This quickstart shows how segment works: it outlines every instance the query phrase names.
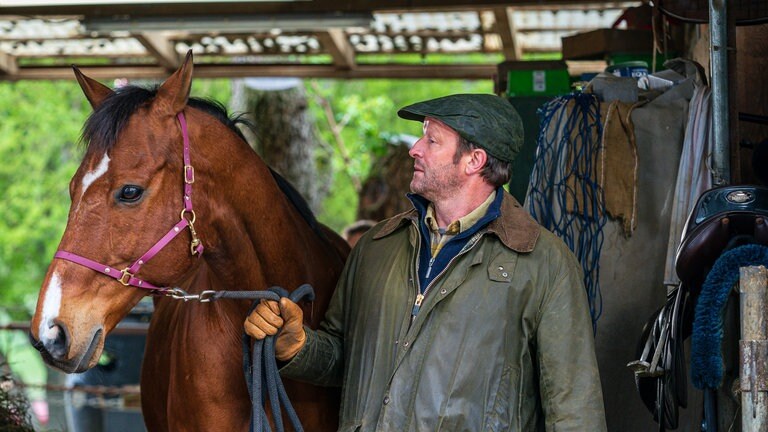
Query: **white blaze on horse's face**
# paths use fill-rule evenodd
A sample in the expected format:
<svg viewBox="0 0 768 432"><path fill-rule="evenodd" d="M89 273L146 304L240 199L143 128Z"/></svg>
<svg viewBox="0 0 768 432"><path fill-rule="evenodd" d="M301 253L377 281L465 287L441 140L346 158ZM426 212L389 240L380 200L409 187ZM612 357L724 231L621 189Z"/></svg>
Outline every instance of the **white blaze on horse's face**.
<svg viewBox="0 0 768 432"><path fill-rule="evenodd" d="M89 186L100 177L107 172L109 165L110 159L106 153L105 153L97 167L93 170L86 173L83 177L82 181L82 185L81 198L85 193Z"/></svg>
<svg viewBox="0 0 768 432"><path fill-rule="evenodd" d="M47 340L55 340L60 329L56 326L53 326L53 320L58 317L61 305L62 293L62 286L61 279L58 272L54 272L51 277L48 285L45 290L45 298L43 302L42 315L38 330L38 334L41 342L45 344Z"/></svg>

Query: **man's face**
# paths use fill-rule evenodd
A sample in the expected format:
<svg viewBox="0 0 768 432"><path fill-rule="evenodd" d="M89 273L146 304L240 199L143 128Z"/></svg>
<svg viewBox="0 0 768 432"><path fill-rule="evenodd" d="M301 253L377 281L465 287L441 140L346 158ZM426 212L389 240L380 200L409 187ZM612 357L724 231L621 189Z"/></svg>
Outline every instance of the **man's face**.
<svg viewBox="0 0 768 432"><path fill-rule="evenodd" d="M411 191L420 195L431 201L449 197L457 190L461 183L461 160L454 162L454 157L458 149L459 137L457 132L438 120L426 117L423 124L423 135L414 145L408 153L415 159L413 177L410 184Z"/></svg>

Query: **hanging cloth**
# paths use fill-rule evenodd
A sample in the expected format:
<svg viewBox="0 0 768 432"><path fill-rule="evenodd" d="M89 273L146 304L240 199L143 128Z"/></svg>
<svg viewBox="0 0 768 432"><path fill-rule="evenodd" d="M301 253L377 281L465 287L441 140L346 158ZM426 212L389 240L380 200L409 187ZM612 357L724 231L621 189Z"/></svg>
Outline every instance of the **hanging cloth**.
<svg viewBox="0 0 768 432"><path fill-rule="evenodd" d="M679 282L675 269L676 256L686 221L698 198L703 192L713 187L713 180L712 171L708 163L713 150L711 114L711 89L705 85L695 86L694 92L689 104L689 111L672 205L672 212L670 218L670 231L668 241L664 281L666 286L676 286Z"/></svg>

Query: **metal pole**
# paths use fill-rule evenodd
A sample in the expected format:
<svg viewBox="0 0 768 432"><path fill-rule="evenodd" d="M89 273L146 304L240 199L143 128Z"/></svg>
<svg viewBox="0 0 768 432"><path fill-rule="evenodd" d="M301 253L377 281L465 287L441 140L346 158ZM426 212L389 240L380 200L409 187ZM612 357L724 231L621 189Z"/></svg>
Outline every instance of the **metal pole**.
<svg viewBox="0 0 768 432"><path fill-rule="evenodd" d="M763 266L740 267L740 306L741 330L740 353L740 376L742 423L742 432L760 432L768 430L768 367L766 367L766 360L768 353L768 323L766 319L768 304L765 299L768 294L768 270Z"/></svg>
<svg viewBox="0 0 768 432"><path fill-rule="evenodd" d="M710 30L710 55L712 90L713 133L714 147L713 159L714 179L715 185L724 185L730 183L729 117L728 80L727 0L709 0Z"/></svg>

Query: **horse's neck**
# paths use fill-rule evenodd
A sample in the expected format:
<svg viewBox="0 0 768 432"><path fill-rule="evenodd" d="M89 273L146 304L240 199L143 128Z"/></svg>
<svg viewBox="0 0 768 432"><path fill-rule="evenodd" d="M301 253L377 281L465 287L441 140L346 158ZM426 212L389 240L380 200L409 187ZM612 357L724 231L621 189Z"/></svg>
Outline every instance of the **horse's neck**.
<svg viewBox="0 0 768 432"><path fill-rule="evenodd" d="M292 284L304 277L298 269L286 282L286 265L300 263L308 258L307 254L311 254L311 245L318 241L318 237L279 188L264 162L250 151L244 151L240 148L236 154L228 154L230 164L235 160L236 168L228 171L230 176L215 180L219 187L210 188L204 199L209 200L211 216L216 215L213 221L216 243L206 246L205 259L223 283L233 289L262 289L271 284L281 283ZM198 215L202 219L207 215ZM205 239L205 232L200 235Z"/></svg>

